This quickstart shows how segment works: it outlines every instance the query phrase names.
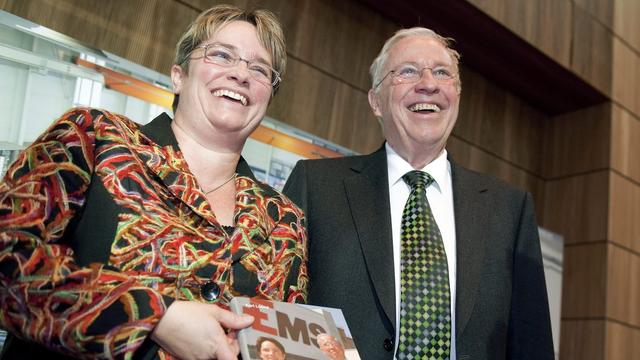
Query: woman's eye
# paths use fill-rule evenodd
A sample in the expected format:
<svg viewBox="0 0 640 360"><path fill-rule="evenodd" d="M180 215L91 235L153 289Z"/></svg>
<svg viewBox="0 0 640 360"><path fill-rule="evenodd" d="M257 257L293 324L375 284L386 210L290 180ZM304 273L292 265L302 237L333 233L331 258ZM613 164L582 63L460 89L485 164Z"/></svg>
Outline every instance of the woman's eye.
<svg viewBox="0 0 640 360"><path fill-rule="evenodd" d="M263 66L259 66L255 65L250 67L250 70L255 73L265 77L270 77L270 70Z"/></svg>
<svg viewBox="0 0 640 360"><path fill-rule="evenodd" d="M230 61L232 58L231 54L227 52L220 50L211 50L208 55L209 58L220 61Z"/></svg>

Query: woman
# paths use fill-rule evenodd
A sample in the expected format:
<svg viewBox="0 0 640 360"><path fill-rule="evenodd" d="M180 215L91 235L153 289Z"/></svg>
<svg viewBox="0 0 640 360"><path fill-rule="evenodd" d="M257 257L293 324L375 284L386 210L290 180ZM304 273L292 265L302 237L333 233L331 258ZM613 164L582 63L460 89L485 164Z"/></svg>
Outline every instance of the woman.
<svg viewBox="0 0 640 360"><path fill-rule="evenodd" d="M256 342L256 347L258 354L259 360L285 360L286 356L286 352L283 345L275 339L267 337L259 337Z"/></svg>
<svg viewBox="0 0 640 360"><path fill-rule="evenodd" d="M274 93L286 64L283 31L274 16L266 11L246 12L232 6L217 6L202 13L180 39L171 75L176 95L173 121L164 113L143 128L124 117L101 110L76 108L61 117L13 163L0 187L0 326L22 339L41 344L46 348L14 338L4 356L26 358L52 358L51 349L73 357L102 358L201 358L236 359L239 351L234 331L251 325L253 318L237 316L226 310L226 304L235 295L255 296L284 301L304 301L307 293L306 236L302 212L287 198L255 180L240 153L247 138L259 124Z"/></svg>

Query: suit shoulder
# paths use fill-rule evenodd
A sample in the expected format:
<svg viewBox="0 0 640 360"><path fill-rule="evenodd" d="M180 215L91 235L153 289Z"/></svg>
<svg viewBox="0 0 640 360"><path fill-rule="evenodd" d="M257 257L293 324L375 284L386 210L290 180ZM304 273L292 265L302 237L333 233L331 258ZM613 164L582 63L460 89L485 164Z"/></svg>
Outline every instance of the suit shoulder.
<svg viewBox="0 0 640 360"><path fill-rule="evenodd" d="M310 168L318 168L335 167L348 166L358 163L369 155L354 155L352 156L348 156L332 158L316 159L308 159L300 160L299 162Z"/></svg>
<svg viewBox="0 0 640 360"><path fill-rule="evenodd" d="M317 159L310 159L300 160L297 165L297 166L306 168L305 170L313 173L318 172L337 172L360 168L368 161L371 155L355 155L351 156L347 156L335 158Z"/></svg>
<svg viewBox="0 0 640 360"><path fill-rule="evenodd" d="M466 183L473 183L482 188L489 190L501 192L508 195L522 197L528 192L492 175L483 173L468 169L456 164L452 163L452 178L454 182L459 181L463 181Z"/></svg>

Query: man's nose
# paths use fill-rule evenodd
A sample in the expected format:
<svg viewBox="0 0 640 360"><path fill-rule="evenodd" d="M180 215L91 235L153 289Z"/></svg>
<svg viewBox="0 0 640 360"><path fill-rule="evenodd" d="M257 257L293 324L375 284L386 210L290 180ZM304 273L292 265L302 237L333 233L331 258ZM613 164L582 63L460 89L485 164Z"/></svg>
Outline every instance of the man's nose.
<svg viewBox="0 0 640 360"><path fill-rule="evenodd" d="M427 91L431 93L438 91L439 85L438 81L434 77L430 68L422 68L419 81L415 85L417 91Z"/></svg>

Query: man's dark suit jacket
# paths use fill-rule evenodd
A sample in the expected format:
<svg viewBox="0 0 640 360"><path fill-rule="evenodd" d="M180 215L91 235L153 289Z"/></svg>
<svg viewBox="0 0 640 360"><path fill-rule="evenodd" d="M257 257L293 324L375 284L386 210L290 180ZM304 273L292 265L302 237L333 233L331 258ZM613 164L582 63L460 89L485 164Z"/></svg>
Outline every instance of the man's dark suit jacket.
<svg viewBox="0 0 640 360"><path fill-rule="evenodd" d="M547 297L538 236L531 195L494 178L464 169L451 162L457 246L456 348L458 360L536 359L554 359ZM342 309L362 360L393 359L395 328L395 297L392 243L386 153L383 147L371 155L320 160L300 161L294 169L283 192L306 211L309 236L309 303Z"/></svg>

